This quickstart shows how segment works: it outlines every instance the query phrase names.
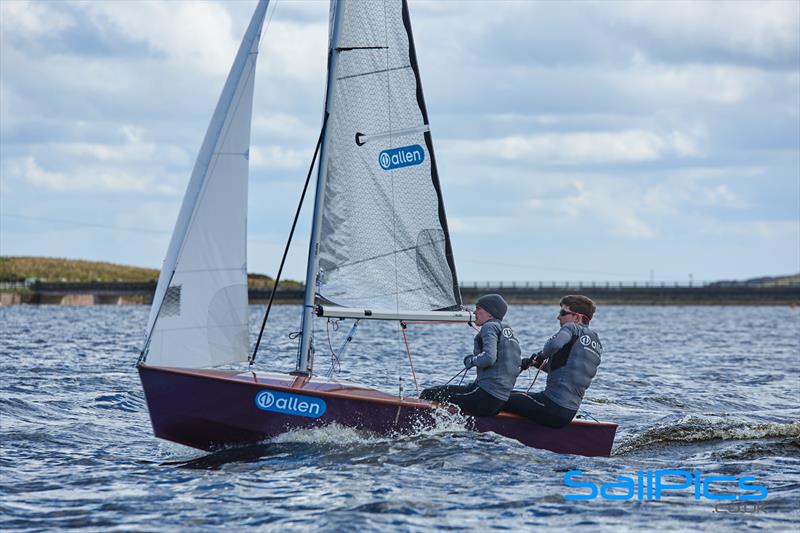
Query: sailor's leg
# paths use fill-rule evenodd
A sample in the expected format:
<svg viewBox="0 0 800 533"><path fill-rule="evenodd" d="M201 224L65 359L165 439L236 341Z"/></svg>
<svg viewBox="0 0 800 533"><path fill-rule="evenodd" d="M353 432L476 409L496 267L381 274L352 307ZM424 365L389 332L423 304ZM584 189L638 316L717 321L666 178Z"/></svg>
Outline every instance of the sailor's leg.
<svg viewBox="0 0 800 533"><path fill-rule="evenodd" d="M554 403L541 392L533 394L529 393L512 392L510 397L504 408L505 411L521 415L533 421L549 427L558 428L568 425L574 417L577 412L562 407Z"/></svg>
<svg viewBox="0 0 800 533"><path fill-rule="evenodd" d="M458 405L467 415L482 417L489 416L493 416L500 412L505 402L493 396L482 389L476 384L472 384L468 390L457 393L450 396L449 402Z"/></svg>
<svg viewBox="0 0 800 533"><path fill-rule="evenodd" d="M471 390L471 386L446 385L448 386L437 386L424 389L420 394L420 399L432 401L443 401L452 403L450 399L454 394L462 393Z"/></svg>
<svg viewBox="0 0 800 533"><path fill-rule="evenodd" d="M426 388L421 391L419 398L425 400L433 401L438 399L444 387L442 386L436 386L434 387Z"/></svg>

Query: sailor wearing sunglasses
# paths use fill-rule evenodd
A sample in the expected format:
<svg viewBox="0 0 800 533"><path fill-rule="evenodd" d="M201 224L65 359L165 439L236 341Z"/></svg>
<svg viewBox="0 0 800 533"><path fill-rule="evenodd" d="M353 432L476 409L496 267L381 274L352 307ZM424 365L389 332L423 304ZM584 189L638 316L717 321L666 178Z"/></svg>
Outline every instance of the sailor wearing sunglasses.
<svg viewBox="0 0 800 533"><path fill-rule="evenodd" d="M561 299L559 313L557 318L561 326L560 330L547 341L543 349L529 358L522 359L521 369L525 369L534 366L548 373L547 383L544 391L533 393L516 391L512 393L503 410L521 415L541 424L551 427L562 427L568 425L574 417L601 361L602 347L598 335L588 327L596 309L594 302L587 297L580 295L569 295Z"/></svg>

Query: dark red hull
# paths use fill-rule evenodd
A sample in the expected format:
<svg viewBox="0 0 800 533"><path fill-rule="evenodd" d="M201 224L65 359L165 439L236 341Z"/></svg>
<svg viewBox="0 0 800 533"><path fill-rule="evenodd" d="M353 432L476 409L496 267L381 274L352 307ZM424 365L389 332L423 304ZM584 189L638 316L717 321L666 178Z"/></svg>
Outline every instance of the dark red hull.
<svg viewBox="0 0 800 533"><path fill-rule="evenodd" d="M404 399L371 389L327 380L315 376L310 379L283 374L167 368L140 366L139 371L155 435L161 438L207 451L223 445L257 443L294 429L317 427L333 423L382 435L417 431L422 427L434 427L436 404L411 398ZM494 432L517 440L527 445L560 453L594 456L610 456L617 424L579 420L562 429L547 428L513 414L501 413L495 417L472 418L472 429L483 432Z"/></svg>

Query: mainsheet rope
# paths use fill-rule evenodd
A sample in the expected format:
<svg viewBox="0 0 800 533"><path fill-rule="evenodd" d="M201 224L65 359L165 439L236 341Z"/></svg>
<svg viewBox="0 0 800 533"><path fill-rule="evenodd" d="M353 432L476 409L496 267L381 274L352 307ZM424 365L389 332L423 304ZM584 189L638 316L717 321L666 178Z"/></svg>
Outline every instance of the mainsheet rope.
<svg viewBox="0 0 800 533"><path fill-rule="evenodd" d="M408 357L417 394L418 398L420 394L420 390L415 371L410 350L409 344L407 339L406 330L407 324L401 321L400 323L404 342Z"/></svg>
<svg viewBox="0 0 800 533"><path fill-rule="evenodd" d="M400 321L401 329L405 346L415 385L418 398L420 394L420 390L415 371L406 332L407 326L409 324L453 324L453 322L443 321ZM464 370L460 371L444 385L447 385L460 375L461 375L461 380L460 385L469 369L465 368ZM479 330L472 322L469 322L469 326L474 329Z"/></svg>
<svg viewBox="0 0 800 533"><path fill-rule="evenodd" d="M546 360L541 363L541 364L537 369L537 371L531 383L526 391L527 394L530 391L532 387L535 383L538 376L541 370L542 366L544 366Z"/></svg>

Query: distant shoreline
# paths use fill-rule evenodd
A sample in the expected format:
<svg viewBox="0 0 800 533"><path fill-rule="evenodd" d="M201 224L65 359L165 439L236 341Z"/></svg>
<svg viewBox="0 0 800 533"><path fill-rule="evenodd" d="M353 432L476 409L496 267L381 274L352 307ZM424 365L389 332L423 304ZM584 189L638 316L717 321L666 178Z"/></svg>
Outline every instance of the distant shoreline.
<svg viewBox="0 0 800 533"><path fill-rule="evenodd" d="M649 282L612 282L560 283L527 282L509 285L501 283L461 284L462 301L468 305L484 293L500 293L512 304L555 304L566 294L584 294L605 305L800 305L800 273L786 276L768 276L740 281L721 281L697 284ZM2 256L0 260L0 305L39 304L74 305L150 305L159 275L159 270L102 262L50 257ZM273 279L264 274L248 273L249 300L251 304L265 304L271 295ZM292 280L282 280L278 288L275 304L301 304L303 299L303 284Z"/></svg>
<svg viewBox="0 0 800 533"><path fill-rule="evenodd" d="M794 284L788 286L766 287L733 285L727 286L672 287L666 286L617 287L611 286L513 287L504 286L462 287L461 292L464 303L469 304L482 294L495 292L501 294L512 304L556 304L563 295L573 293L587 295L601 305L781 305L800 306L800 285ZM0 305L35 305L39 304L62 305L151 305L156 282L69 282L51 283L35 283L31 287L8 292L0 292ZM295 287L278 288L275 304L302 304L304 289ZM271 288L251 288L249 290L249 303L254 304L265 304L271 295Z"/></svg>

